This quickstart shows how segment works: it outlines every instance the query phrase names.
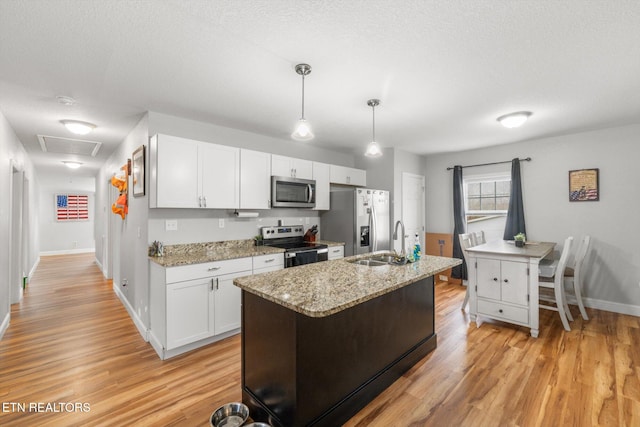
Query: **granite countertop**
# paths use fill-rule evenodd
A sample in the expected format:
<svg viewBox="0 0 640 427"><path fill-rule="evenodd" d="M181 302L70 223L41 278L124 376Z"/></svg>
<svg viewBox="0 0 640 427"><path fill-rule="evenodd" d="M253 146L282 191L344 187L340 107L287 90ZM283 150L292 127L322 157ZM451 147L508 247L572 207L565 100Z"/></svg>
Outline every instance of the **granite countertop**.
<svg viewBox="0 0 640 427"><path fill-rule="evenodd" d="M284 253L284 249L265 246L255 246L254 240L241 240L173 245L168 245L164 247L164 256L160 257L150 256L150 260L164 267L169 267L194 264L249 257L269 254Z"/></svg>
<svg viewBox="0 0 640 427"><path fill-rule="evenodd" d="M310 264L278 271L254 275L235 279L234 284L246 291L310 317L325 317L362 303L448 269L463 262L459 259L424 255L420 261L400 266L396 265L388 265L372 267L354 264L347 261L370 257L371 253L335 260ZM388 251L380 251L376 253L388 253Z"/></svg>

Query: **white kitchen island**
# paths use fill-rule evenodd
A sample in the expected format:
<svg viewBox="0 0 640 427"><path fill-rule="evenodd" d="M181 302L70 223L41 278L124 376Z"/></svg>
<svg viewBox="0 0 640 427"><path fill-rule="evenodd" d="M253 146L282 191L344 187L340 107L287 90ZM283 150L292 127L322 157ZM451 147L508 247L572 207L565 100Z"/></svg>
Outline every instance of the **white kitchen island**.
<svg viewBox="0 0 640 427"><path fill-rule="evenodd" d="M470 311L471 319L479 327L478 317L482 316L531 328L531 336L535 338L539 335L538 272L540 260L550 254L555 247L555 243L549 242L527 242L523 248L516 247L513 241L497 240L466 249L469 256L468 274L469 278Z"/></svg>

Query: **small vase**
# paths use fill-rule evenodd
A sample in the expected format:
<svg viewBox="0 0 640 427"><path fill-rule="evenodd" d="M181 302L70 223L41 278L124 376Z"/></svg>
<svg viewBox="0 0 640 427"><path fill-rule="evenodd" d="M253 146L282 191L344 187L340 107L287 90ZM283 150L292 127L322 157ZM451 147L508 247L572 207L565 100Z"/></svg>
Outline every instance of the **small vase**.
<svg viewBox="0 0 640 427"><path fill-rule="evenodd" d="M522 247L520 248L524 247L525 242L521 240L516 240L515 242L515 246L518 247Z"/></svg>

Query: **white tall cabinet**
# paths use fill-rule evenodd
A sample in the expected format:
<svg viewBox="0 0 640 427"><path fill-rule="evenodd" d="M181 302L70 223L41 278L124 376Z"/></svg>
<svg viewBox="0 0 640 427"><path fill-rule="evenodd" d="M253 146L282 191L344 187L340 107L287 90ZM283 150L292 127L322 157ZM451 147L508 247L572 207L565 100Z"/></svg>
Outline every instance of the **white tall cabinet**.
<svg viewBox="0 0 640 427"><path fill-rule="evenodd" d="M240 150L235 147L213 144L173 136L157 134L150 139L150 208L198 208L231 209L239 207L240 160Z"/></svg>
<svg viewBox="0 0 640 427"><path fill-rule="evenodd" d="M330 170L330 182L336 184L359 186L366 186L366 171L364 170L341 166L335 165L331 165Z"/></svg>
<svg viewBox="0 0 640 427"><path fill-rule="evenodd" d="M330 165L325 163L313 162L312 170L313 178L316 182L316 199L315 210L330 210Z"/></svg>

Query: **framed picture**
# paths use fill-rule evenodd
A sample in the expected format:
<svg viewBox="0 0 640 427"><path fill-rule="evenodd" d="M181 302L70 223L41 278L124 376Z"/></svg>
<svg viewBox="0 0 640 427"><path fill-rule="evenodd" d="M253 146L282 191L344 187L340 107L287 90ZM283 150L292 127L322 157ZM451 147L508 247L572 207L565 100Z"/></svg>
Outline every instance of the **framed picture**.
<svg viewBox="0 0 640 427"><path fill-rule="evenodd" d="M569 171L569 201L599 201L599 169L583 169L581 170L577 170Z"/></svg>
<svg viewBox="0 0 640 427"><path fill-rule="evenodd" d="M133 196L136 197L141 197L145 195L145 146L143 145L137 149L133 152L132 161L133 164L131 174L132 178Z"/></svg>

